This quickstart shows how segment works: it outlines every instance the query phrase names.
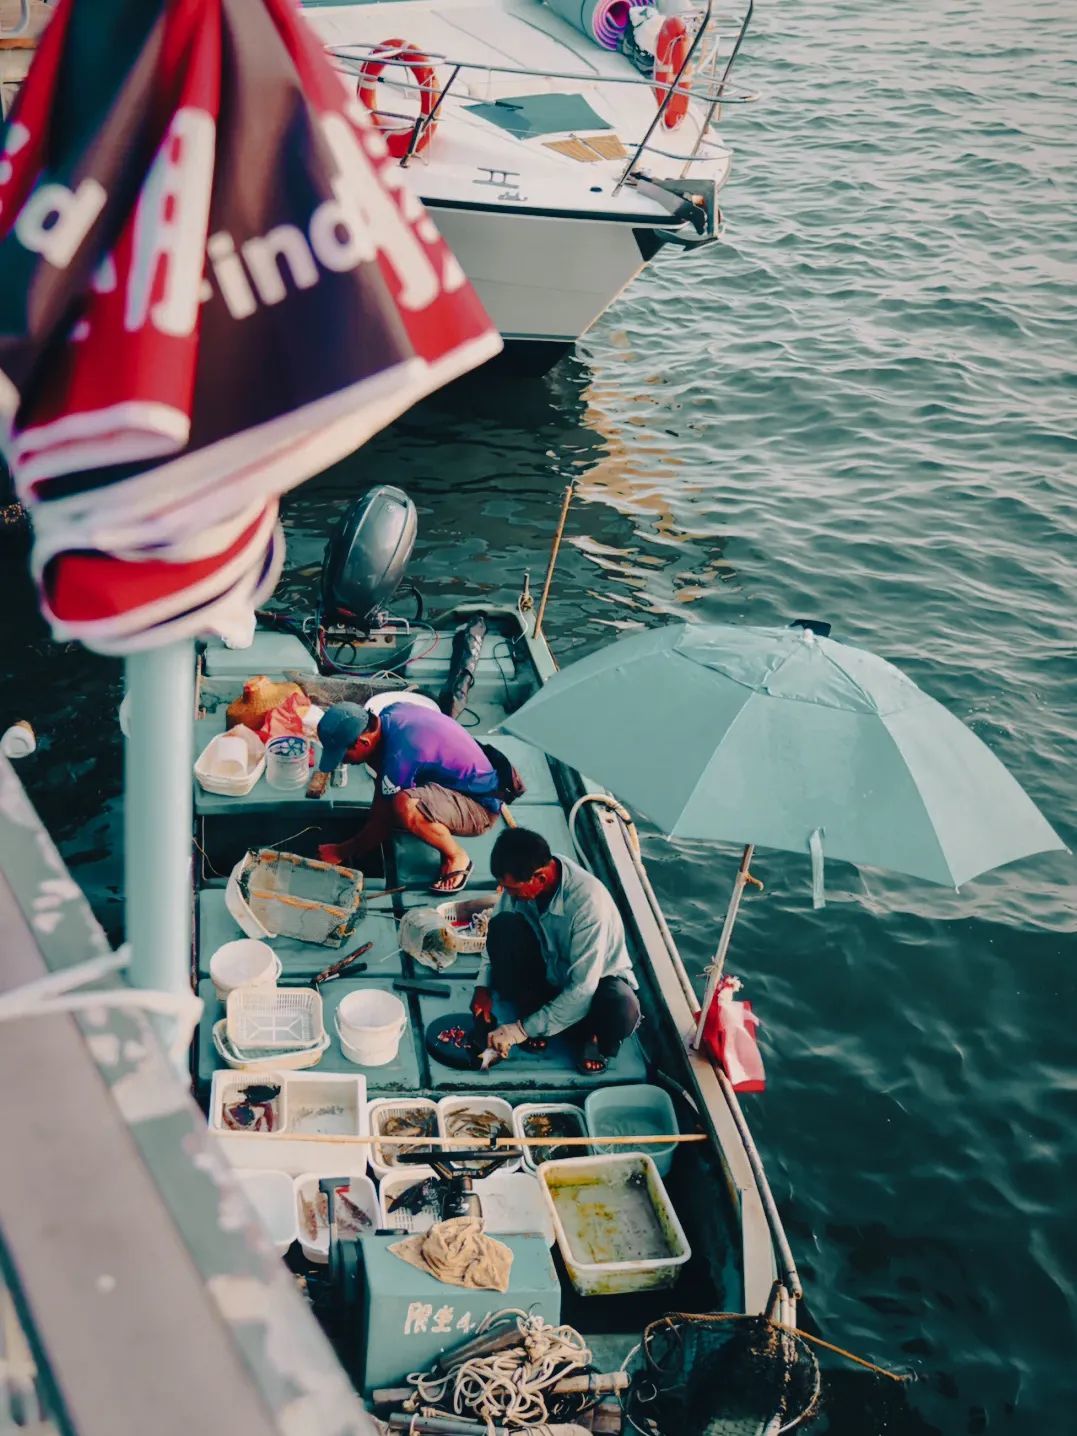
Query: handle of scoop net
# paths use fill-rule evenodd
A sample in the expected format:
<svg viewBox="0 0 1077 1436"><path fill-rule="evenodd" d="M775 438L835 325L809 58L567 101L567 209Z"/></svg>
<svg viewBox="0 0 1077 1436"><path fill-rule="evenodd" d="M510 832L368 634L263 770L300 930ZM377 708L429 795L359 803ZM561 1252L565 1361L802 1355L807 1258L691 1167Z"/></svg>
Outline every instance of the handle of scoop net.
<svg viewBox="0 0 1077 1436"><path fill-rule="evenodd" d="M370 894L364 893L363 897L364 905L367 905L380 899L404 893L409 891L409 885L406 884L386 889Z"/></svg>
<svg viewBox="0 0 1077 1436"><path fill-rule="evenodd" d="M326 968L311 979L312 985L316 988L338 976L348 968L373 947L373 941L368 941L338 961ZM362 964L360 970L365 969L366 964Z"/></svg>

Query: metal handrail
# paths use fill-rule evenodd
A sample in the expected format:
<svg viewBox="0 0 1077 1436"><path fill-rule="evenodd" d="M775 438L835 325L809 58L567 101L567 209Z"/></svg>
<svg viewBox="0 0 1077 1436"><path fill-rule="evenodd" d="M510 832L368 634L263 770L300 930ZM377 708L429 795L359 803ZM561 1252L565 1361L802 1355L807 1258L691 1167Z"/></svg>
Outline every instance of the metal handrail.
<svg viewBox="0 0 1077 1436"><path fill-rule="evenodd" d="M456 71L477 71L489 74L504 74L525 77L575 81L585 85L626 85L643 87L652 91L656 89L678 90L677 79L667 86L641 75L624 76L600 75L502 65L459 59L424 50L424 55L431 63L451 66ZM388 57L381 53L382 45L355 42L346 47L329 47L327 53L335 59L361 64L376 54L378 59L388 66L395 65L407 67L407 59ZM721 95L721 99L728 103L746 104L755 102L759 97L758 92L745 90ZM709 103L715 97L711 87L696 89L685 85L681 92L689 97ZM350 70L352 74L358 75L359 70Z"/></svg>
<svg viewBox="0 0 1077 1436"><path fill-rule="evenodd" d="M690 66L712 19L712 0L707 0L707 7L703 19L674 81L668 90L643 139L626 165L613 191L615 197L632 174L668 107L676 90L691 97L696 93L687 87L683 90L679 89L681 80ZM700 126L695 144L682 169L682 178L686 175L691 163L697 158L699 150L716 111L724 96L725 85L746 33L754 8L754 0L749 0L732 50L715 93L709 100L708 112Z"/></svg>
<svg viewBox="0 0 1077 1436"><path fill-rule="evenodd" d="M452 66L452 71L429 114L416 117L406 153L399 162L405 168L417 151L428 128L434 125L458 75L465 70L536 78L570 80L589 86L607 84L643 86L653 92L666 91L650 124L631 154L611 193L614 198L631 177L676 93L708 106L692 149L687 155L654 149L665 158L684 161L682 179L696 160L720 103L750 103L757 98L756 92L727 92L728 78L744 38L754 9L754 0L748 0L732 50L716 88L712 85L697 89L682 83L714 18L712 0L707 0L706 10L675 78L667 84L640 75L612 76L494 64L452 58L442 53L423 51L425 61ZM387 53L385 43L352 42L346 45L327 47L327 52L338 61L359 66L350 72L359 75L364 61L376 55L382 65L409 68L414 55L414 46L408 45ZM404 88L421 90L430 88L417 83Z"/></svg>
<svg viewBox="0 0 1077 1436"><path fill-rule="evenodd" d="M641 141L627 163L612 192L613 198L618 194L632 174L648 143L669 107L683 77L690 67L710 23L712 12L712 0L707 0L706 11L672 85L670 85ZM686 89L681 94L692 93ZM656 84L655 88L662 88Z"/></svg>
<svg viewBox="0 0 1077 1436"><path fill-rule="evenodd" d="M702 143L704 135L710 127L722 101L724 89L746 33L754 10L754 0L749 0L738 35L726 64L714 98L711 102L706 118L700 128L696 143L691 155L686 161L681 177L684 178Z"/></svg>

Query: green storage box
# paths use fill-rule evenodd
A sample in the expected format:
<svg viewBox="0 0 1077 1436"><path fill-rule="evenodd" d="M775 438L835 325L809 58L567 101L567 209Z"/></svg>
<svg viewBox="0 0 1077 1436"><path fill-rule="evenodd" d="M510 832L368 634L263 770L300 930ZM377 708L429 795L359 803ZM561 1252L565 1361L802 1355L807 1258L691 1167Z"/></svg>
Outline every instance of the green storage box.
<svg viewBox="0 0 1077 1436"><path fill-rule="evenodd" d="M388 1248L402 1239L400 1233L363 1235L358 1244L362 1315L360 1334L364 1358L361 1363L363 1393L368 1394L373 1388L400 1385L410 1372L424 1369L436 1358L472 1339L481 1320L489 1313L511 1308L530 1310L551 1324L561 1323L561 1288L546 1240L540 1235L509 1235L496 1238L511 1248L514 1256L508 1292L480 1291L445 1284L391 1254Z"/></svg>

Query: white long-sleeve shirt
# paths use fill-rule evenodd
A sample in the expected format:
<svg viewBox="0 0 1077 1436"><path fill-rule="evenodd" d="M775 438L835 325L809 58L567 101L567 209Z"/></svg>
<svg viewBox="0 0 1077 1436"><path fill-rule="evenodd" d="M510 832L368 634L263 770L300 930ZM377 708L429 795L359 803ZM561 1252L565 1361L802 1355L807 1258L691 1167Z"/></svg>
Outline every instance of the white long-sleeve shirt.
<svg viewBox="0 0 1077 1436"><path fill-rule="evenodd" d="M523 1020L528 1037L554 1036L572 1026L585 1016L601 979L618 975L637 988L620 914L606 886L577 863L560 854L555 854L561 870L561 879L543 910L536 901L515 899L503 892L492 914L515 913L524 917L536 934L545 965L547 982L558 991L548 1003ZM489 959L482 964L478 985L489 985Z"/></svg>

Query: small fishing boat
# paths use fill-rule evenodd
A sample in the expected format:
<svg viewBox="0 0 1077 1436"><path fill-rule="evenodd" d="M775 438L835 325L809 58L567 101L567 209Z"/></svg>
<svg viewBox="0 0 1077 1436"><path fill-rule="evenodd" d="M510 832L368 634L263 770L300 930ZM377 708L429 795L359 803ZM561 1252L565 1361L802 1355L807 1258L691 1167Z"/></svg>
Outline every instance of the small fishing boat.
<svg viewBox="0 0 1077 1436"><path fill-rule="evenodd" d="M717 196L729 176L731 153L715 129L722 106L752 98L729 85L730 72L750 20L752 5L732 18L706 10L664 17L669 33L662 41L663 16L650 10L660 72L646 77L617 46L629 22L625 0L557 5L536 0L453 0L435 5L418 0L382 0L378 3L308 4L306 14L346 78L373 113L401 167L401 183L422 199L506 341L510 359L536 369L548 367L589 328L663 246L692 250L715 244L723 226Z"/></svg>
<svg viewBox="0 0 1077 1436"><path fill-rule="evenodd" d="M373 796L367 769L349 766L346 786L330 786L318 804L305 801L306 759L292 789L273 787L269 772L231 792L196 789L193 984L205 1004L193 1055L194 1086L217 1137L240 1168L276 1168L305 1186L298 1217L303 1252L329 1264L302 1268L354 1385L382 1416L415 1395L417 1375L433 1365L432 1386L450 1370L454 1352L528 1311L542 1313L539 1336L566 1325L590 1353L581 1363L608 1378L609 1401L620 1410L617 1385L670 1312L770 1317L792 1328L801 1284L736 1093L722 1070L689 1043L699 1005L642 862L628 813L578 773L496 729L557 670L526 582L515 607L463 604L426 623L397 616L412 600L394 599L414 530L414 510L402 492L382 487L352 506L327 551L317 615L265 615L250 649L207 646L200 655L194 751L203 753L226 732L226 712L254 679L297 685L319 705L343 696L437 700L481 737L492 734L527 786L507 820L543 834L553 851L585 863L613 893L625 923L645 1020L603 1073L584 1073L564 1037L535 1054L520 1048L487 1070L448 1052L468 1011L483 942L466 941L467 922L495 899L489 852L504 824L463 843L475 868L466 892L445 905L465 937L422 965L407 937L443 898L430 892L437 855L406 833L393 834L380 871L365 877L357 906L323 885L335 870L313 859L319 844L353 835ZM278 1002L321 1001L320 1041L278 1059L264 1049L248 1063L221 1038L235 1017L236 997L222 1001L220 955L260 937L276 959ZM515 1258L504 1294L447 1287L385 1253L396 1241L448 1215L477 1210ZM358 1006L380 1011L389 1045L376 1053L345 1015ZM477 1386L454 1412L465 1424L413 1428L449 1432L488 1415ZM629 1206L647 1193L661 1233L645 1232ZM767 1431L778 1407L748 1411L736 1431ZM570 1194L585 1179L590 1228ZM594 1115L606 1105L622 1111L605 1126ZM595 1123L613 1142L584 1141ZM264 1007L272 988L247 988ZM453 1134L474 1150L454 1157ZM240 880L260 860L262 878ZM270 868L295 864L279 882ZM519 1137L545 1141L534 1153Z"/></svg>

